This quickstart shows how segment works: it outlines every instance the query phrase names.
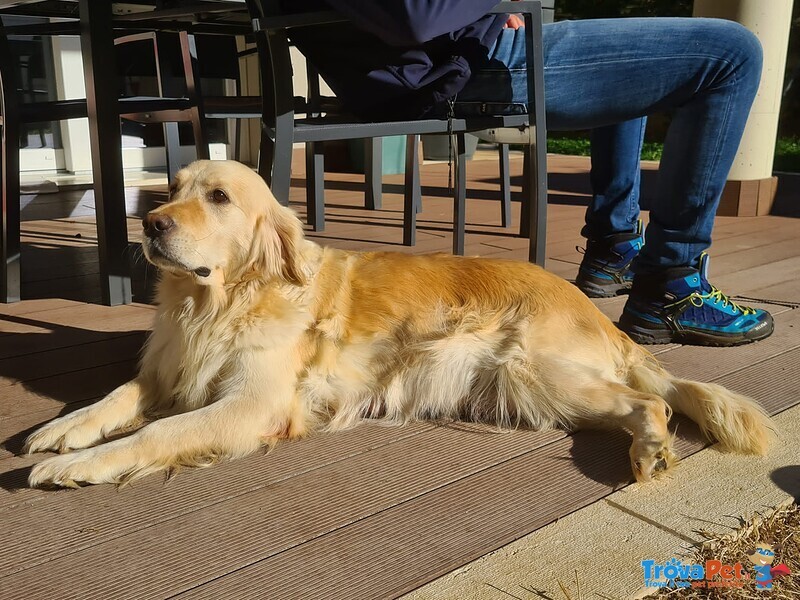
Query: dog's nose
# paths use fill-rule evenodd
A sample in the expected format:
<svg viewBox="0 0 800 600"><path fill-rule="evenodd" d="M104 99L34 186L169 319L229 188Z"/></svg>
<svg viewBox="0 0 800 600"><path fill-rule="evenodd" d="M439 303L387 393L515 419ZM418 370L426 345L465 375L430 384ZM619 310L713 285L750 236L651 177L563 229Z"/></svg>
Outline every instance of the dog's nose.
<svg viewBox="0 0 800 600"><path fill-rule="evenodd" d="M162 236L175 226L173 219L167 215L149 213L143 220L143 226L145 235L152 238Z"/></svg>

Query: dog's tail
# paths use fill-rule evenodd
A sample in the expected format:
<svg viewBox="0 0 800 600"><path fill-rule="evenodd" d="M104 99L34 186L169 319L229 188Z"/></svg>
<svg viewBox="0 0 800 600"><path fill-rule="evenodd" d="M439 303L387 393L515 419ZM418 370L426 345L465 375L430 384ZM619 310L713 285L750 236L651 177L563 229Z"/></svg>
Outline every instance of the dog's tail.
<svg viewBox="0 0 800 600"><path fill-rule="evenodd" d="M719 385L703 383L677 378L673 376L660 366L654 356L625 336L626 356L630 357L627 384L634 389L662 397L675 412L685 415L698 424L702 431L708 438L717 440L726 450L749 454L765 454L775 435L775 428L769 416L754 400L733 392Z"/></svg>

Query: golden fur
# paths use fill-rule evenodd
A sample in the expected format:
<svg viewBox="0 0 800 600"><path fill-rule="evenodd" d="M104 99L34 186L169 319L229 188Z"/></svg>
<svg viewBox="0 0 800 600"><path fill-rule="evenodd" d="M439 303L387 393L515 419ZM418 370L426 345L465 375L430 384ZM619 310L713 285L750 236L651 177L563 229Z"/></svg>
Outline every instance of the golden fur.
<svg viewBox="0 0 800 600"><path fill-rule="evenodd" d="M145 256L162 269L154 330L144 349L139 375L98 403L52 421L27 438L27 452L54 450L66 453L35 465L28 480L32 486L118 483L184 465L199 466L248 454L283 438L297 438L322 429L340 430L368 418L397 423L420 419L468 419L506 427L551 428L619 425L632 432L631 461L636 479L645 481L674 462L667 422L673 409L694 419L708 435L733 451L765 453L771 434L770 420L755 402L720 387L674 378L615 326L575 286L533 265L519 262L450 256L347 252L319 246L305 239L297 217L276 202L264 182L246 166L226 161L198 161L177 174L169 202L150 213L149 220L170 216L174 227L144 240ZM133 434L105 443L107 435L148 421Z"/></svg>

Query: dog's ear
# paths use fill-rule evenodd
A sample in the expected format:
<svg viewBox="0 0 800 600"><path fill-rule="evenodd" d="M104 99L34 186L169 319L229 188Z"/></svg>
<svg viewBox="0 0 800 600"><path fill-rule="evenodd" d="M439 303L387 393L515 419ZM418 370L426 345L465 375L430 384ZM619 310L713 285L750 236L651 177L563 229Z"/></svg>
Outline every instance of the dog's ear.
<svg viewBox="0 0 800 600"><path fill-rule="evenodd" d="M280 276L285 281L299 285L305 282L300 265L299 248L304 236L301 224L291 209L281 206L275 206L269 213L259 216L255 228L250 261L251 269L262 275Z"/></svg>
<svg viewBox="0 0 800 600"><path fill-rule="evenodd" d="M275 221L276 232L279 242L279 249L282 262L282 276L286 281L299 285L304 284L304 276L301 269L299 249L304 236L300 221L291 209L281 206Z"/></svg>

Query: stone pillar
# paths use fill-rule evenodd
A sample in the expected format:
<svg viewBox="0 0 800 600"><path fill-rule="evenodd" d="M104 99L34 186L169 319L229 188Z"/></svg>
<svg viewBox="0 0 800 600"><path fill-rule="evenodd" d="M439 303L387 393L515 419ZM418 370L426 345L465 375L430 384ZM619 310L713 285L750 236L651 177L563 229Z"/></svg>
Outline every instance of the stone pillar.
<svg viewBox="0 0 800 600"><path fill-rule="evenodd" d="M732 20L740 23L756 34L762 45L764 53L764 64L761 83L719 206L718 214L725 215L748 216L769 214L777 187L777 178L772 176L772 171L792 11L793 0L695 0L693 14L697 17L714 17Z"/></svg>

